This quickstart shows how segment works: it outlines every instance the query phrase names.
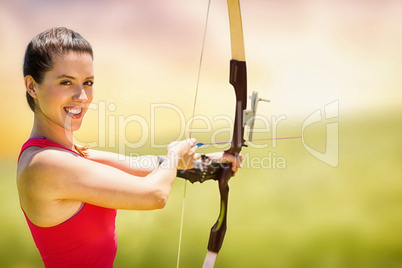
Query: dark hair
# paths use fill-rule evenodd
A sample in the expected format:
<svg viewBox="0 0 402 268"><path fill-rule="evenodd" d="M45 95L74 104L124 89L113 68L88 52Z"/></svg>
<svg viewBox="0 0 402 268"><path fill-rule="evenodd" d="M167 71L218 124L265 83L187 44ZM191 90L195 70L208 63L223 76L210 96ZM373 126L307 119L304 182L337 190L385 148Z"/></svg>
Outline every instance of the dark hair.
<svg viewBox="0 0 402 268"><path fill-rule="evenodd" d="M41 83L46 72L52 69L54 63L52 59L56 56L66 55L65 54L71 51L90 54L93 59L93 53L92 48L88 41L83 38L79 33L64 27L58 27L56 28L52 28L39 34L31 40L27 47L24 58L23 69L23 73L24 77L30 74L37 83ZM35 106L33 98L26 91L26 97L30 108L33 112Z"/></svg>

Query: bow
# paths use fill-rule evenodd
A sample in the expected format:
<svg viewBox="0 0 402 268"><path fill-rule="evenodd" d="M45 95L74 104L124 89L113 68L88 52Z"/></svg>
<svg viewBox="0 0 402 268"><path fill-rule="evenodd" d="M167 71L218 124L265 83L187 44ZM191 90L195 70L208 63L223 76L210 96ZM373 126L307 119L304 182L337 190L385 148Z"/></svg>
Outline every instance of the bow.
<svg viewBox="0 0 402 268"><path fill-rule="evenodd" d="M251 97L251 110L246 110L247 104L247 77L243 33L241 15L239 0L227 0L230 25L231 47L232 58L230 61L230 68L229 83L233 86L236 97L236 102L235 117L231 145L229 149L224 152L237 156L245 145L244 130L247 124L250 128L249 140L251 139L252 131L257 104L260 99L255 91ZM220 196L220 212L216 222L211 228L208 246L208 252L205 259L203 267L214 267L217 256L223 242L227 227L228 196L229 192L228 182L233 175L232 170L232 164L229 162L222 162L209 158L203 154L201 161L195 163L195 168L184 170L178 170L177 176L188 180L192 183L197 182L203 182L207 180L214 180L218 181Z"/></svg>

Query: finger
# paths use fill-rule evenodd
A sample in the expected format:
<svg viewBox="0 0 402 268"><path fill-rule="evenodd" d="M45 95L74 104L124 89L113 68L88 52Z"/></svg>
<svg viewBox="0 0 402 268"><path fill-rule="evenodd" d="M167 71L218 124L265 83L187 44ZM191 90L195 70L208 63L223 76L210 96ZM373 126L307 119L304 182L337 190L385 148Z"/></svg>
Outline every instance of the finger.
<svg viewBox="0 0 402 268"><path fill-rule="evenodd" d="M242 164L241 161L243 158L243 156L241 155L236 156L238 157L233 157L232 162L232 170L235 174L237 172L238 168L242 168Z"/></svg>
<svg viewBox="0 0 402 268"><path fill-rule="evenodd" d="M174 141L170 143L167 148L171 148L175 146L179 143L178 141Z"/></svg>
<svg viewBox="0 0 402 268"><path fill-rule="evenodd" d="M244 156L242 155L238 155L237 158L237 163L239 168L242 168L242 162L244 158Z"/></svg>
<svg viewBox="0 0 402 268"><path fill-rule="evenodd" d="M190 138L188 139L187 140L188 144L192 147L196 145L196 139L194 138Z"/></svg>
<svg viewBox="0 0 402 268"><path fill-rule="evenodd" d="M235 165L232 164L232 169L233 177L235 175L238 169Z"/></svg>
<svg viewBox="0 0 402 268"><path fill-rule="evenodd" d="M239 158L237 162L238 163L238 167L241 168L243 167L242 163L243 157L242 155L239 155Z"/></svg>
<svg viewBox="0 0 402 268"><path fill-rule="evenodd" d="M238 168L239 168L241 164L240 160L238 156L232 156L230 160L231 160L232 164Z"/></svg>
<svg viewBox="0 0 402 268"><path fill-rule="evenodd" d="M189 151L189 155L194 155L196 152L197 147L195 146L196 147L191 147Z"/></svg>

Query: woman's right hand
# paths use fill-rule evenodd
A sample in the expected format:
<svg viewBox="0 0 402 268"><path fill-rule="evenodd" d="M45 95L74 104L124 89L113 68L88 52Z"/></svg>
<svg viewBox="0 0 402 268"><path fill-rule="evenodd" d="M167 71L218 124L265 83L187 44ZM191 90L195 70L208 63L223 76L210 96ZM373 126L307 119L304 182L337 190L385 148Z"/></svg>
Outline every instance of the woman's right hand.
<svg viewBox="0 0 402 268"><path fill-rule="evenodd" d="M179 163L190 163L195 160L194 159L195 152L197 148L196 143L196 139L193 138L184 140L180 141L171 142L167 148L167 157L174 157L178 164Z"/></svg>

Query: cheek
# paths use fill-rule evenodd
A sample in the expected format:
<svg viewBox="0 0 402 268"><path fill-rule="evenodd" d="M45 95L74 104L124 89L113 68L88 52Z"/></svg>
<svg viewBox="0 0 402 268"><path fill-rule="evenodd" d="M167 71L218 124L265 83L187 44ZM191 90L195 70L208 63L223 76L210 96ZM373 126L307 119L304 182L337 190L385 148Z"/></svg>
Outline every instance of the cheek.
<svg viewBox="0 0 402 268"><path fill-rule="evenodd" d="M55 100L61 100L66 98L69 94L69 92L62 88L58 86L52 86L51 88L50 86L46 93L46 95L50 98L54 99Z"/></svg>
<svg viewBox="0 0 402 268"><path fill-rule="evenodd" d="M46 90L42 90L38 96L38 100L37 98L38 103L42 106L46 106L51 107L59 105L57 104L59 103L65 99L65 95L62 90L58 90L57 88L49 88Z"/></svg>
<svg viewBox="0 0 402 268"><path fill-rule="evenodd" d="M94 94L93 95L93 91L91 91L89 95L89 100L92 102Z"/></svg>
<svg viewBox="0 0 402 268"><path fill-rule="evenodd" d="M93 98L93 90L87 90L86 93L85 92L87 98L89 102L92 102Z"/></svg>

